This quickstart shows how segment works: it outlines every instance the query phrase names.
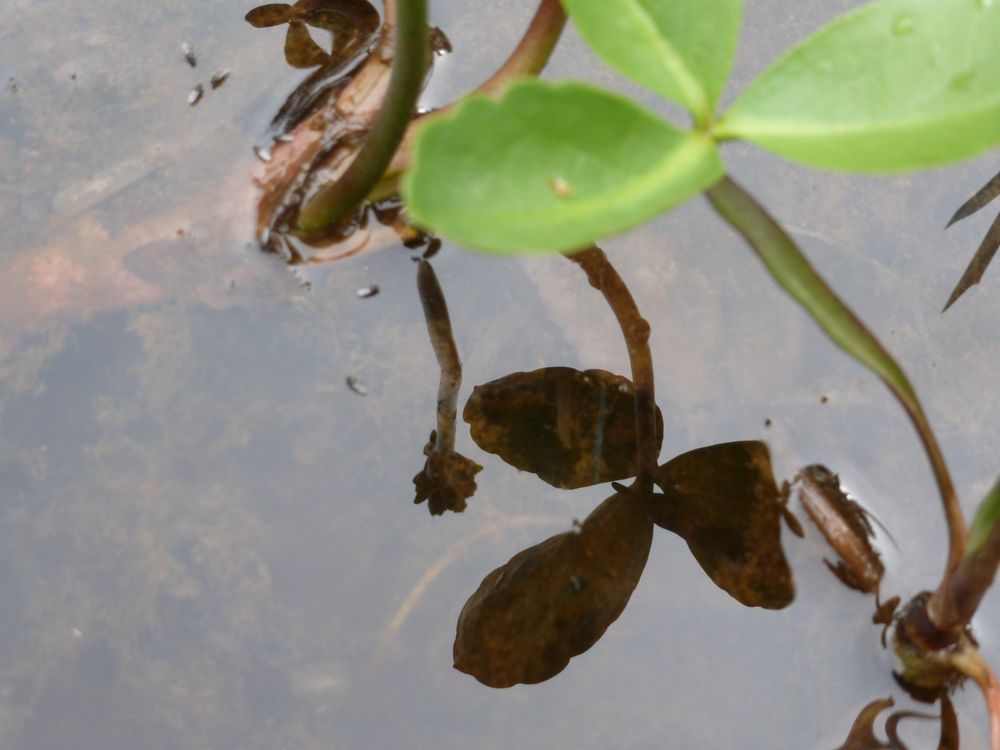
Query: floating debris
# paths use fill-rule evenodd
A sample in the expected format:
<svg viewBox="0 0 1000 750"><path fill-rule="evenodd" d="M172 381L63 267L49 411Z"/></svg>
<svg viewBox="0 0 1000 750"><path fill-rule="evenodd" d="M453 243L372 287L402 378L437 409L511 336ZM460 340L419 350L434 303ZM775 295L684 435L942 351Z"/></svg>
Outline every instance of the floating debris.
<svg viewBox="0 0 1000 750"><path fill-rule="evenodd" d="M230 71L228 69L224 69L217 72L211 77L210 82L211 88L214 90L222 86L227 80L230 75Z"/></svg>
<svg viewBox="0 0 1000 750"><path fill-rule="evenodd" d="M181 44L181 50L185 60L193 69L197 66L197 56L192 46L186 42Z"/></svg>
<svg viewBox="0 0 1000 750"><path fill-rule="evenodd" d="M430 239L427 245L427 248L422 257L426 260L434 257L442 247L442 242L439 238L435 237Z"/></svg>
<svg viewBox="0 0 1000 750"><path fill-rule="evenodd" d="M197 84L188 96L188 104L193 107L200 102L204 95L204 88L201 84Z"/></svg>
<svg viewBox="0 0 1000 750"><path fill-rule="evenodd" d="M430 46L435 55L442 56L453 51L452 44L444 32L439 27L433 27L429 28Z"/></svg>
<svg viewBox="0 0 1000 750"><path fill-rule="evenodd" d="M371 285L357 289L356 294L359 298L368 298L376 296L380 290L377 285Z"/></svg>
<svg viewBox="0 0 1000 750"><path fill-rule="evenodd" d="M365 396L369 393L366 387L360 380L352 376L347 376L346 383L350 390L360 396Z"/></svg>
<svg viewBox="0 0 1000 750"><path fill-rule="evenodd" d="M269 149L257 146L254 146L253 150L258 159L266 164L272 160L272 155Z"/></svg>

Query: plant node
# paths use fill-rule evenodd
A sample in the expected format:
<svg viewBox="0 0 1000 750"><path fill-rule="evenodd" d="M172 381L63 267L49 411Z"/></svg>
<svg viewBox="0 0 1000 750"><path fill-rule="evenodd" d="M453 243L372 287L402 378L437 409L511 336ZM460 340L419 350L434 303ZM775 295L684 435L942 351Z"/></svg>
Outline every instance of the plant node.
<svg viewBox="0 0 1000 750"><path fill-rule="evenodd" d="M965 678L955 669L953 659L966 632L961 629L956 632L942 630L935 626L927 612L927 603L931 593L926 591L918 594L905 606L893 635L893 648L900 665L895 677L908 688L914 688L923 693L951 690Z"/></svg>

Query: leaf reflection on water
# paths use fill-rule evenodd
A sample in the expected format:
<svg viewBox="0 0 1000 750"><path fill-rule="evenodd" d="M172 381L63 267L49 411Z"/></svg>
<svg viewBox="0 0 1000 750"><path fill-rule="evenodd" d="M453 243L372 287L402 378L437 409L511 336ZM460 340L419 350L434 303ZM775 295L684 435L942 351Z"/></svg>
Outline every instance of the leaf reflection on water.
<svg viewBox="0 0 1000 750"><path fill-rule="evenodd" d="M593 369L582 372L568 367L549 367L526 373L514 373L476 387L463 412L463 418L470 426L473 439L481 449L497 455L514 467L534 474L554 487L572 489L635 476L638 471L633 388L630 380L606 371ZM663 436L662 415L657 407L657 453Z"/></svg>
<svg viewBox="0 0 1000 750"><path fill-rule="evenodd" d="M507 563L489 574L464 606L458 620L454 652L454 666L492 688L508 687L518 683L534 684L549 679L563 670L571 658L588 650L624 610L646 564L652 540L652 526L647 505L635 495L620 492L607 499L591 513L578 530L562 533L515 555Z"/></svg>
<svg viewBox="0 0 1000 750"><path fill-rule="evenodd" d="M778 609L788 606L794 598L794 582L780 543L781 506L766 444L759 441L740 441L699 448L680 455L662 465L656 473L656 483L664 492L662 500L654 505L653 517L656 524L683 537L701 567L717 585L744 605Z"/></svg>

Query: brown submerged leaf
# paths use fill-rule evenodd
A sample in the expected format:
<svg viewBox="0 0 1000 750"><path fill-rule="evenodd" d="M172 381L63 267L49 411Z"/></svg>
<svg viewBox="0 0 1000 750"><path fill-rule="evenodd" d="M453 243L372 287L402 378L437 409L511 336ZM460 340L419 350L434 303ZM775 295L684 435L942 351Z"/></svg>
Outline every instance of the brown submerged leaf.
<svg viewBox="0 0 1000 750"><path fill-rule="evenodd" d="M454 652L454 666L490 687L507 687L520 683L534 684L549 679L563 670L571 658L588 650L623 611L645 567L652 539L652 524L645 499L627 492L610 496L590 514L578 530L560 534L515 555L509 562L489 574L464 606L458 620Z"/></svg>
<svg viewBox="0 0 1000 750"><path fill-rule="evenodd" d="M580 371L566 367L549 367L530 372L515 373L475 388L464 409L463 418L470 426L472 437L481 449L497 455L516 468L533 473L553 486L570 489L633 477L638 471L635 430L634 391L631 380L602 370ZM657 452L662 441L662 417L657 407Z"/></svg>
<svg viewBox="0 0 1000 750"><path fill-rule="evenodd" d="M664 494L653 506L653 519L656 524L683 537L701 567L717 585L744 605L775 609L786 607L794 598L794 581L780 543L780 525L782 502L773 475L767 446L761 441L740 441L698 448L676 457L659 467L655 479Z"/></svg>
<svg viewBox="0 0 1000 750"><path fill-rule="evenodd" d="M292 5L285 3L272 3L262 5L255 8L248 12L245 16L245 20L255 27L260 28L270 27L286 23L290 20L292 12Z"/></svg>
<svg viewBox="0 0 1000 750"><path fill-rule="evenodd" d="M874 726L880 714L895 705L891 697L871 701L859 713L853 724L846 740L837 750L909 750L898 736L898 725L904 718L915 718L930 719L939 718L932 715L909 711L896 711L889 715L884 726L886 741L882 741L876 736ZM958 750L958 728L954 710L946 694L941 695L941 730L938 750Z"/></svg>
<svg viewBox="0 0 1000 750"><path fill-rule="evenodd" d="M330 55L325 51L312 39L306 26L302 21L291 21L286 35L284 52L286 60L290 65L296 68L309 68L319 66L330 60Z"/></svg>
<svg viewBox="0 0 1000 750"><path fill-rule="evenodd" d="M875 700L866 705L855 719L845 743L836 750L908 750L895 735L895 727L893 726L893 736L888 737L890 743L883 743L875 736L874 725L880 714L885 710L895 705L892 697ZM887 721L887 734L889 729Z"/></svg>

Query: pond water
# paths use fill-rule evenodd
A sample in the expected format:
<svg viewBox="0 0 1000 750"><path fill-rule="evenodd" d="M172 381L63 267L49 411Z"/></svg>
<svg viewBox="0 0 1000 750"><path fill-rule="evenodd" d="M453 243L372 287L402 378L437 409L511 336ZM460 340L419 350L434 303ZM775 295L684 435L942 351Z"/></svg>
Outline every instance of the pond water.
<svg viewBox="0 0 1000 750"><path fill-rule="evenodd" d="M254 29L242 18L253 4L8 1L0 9L0 726L0 746L14 750L236 748L835 748L865 704L890 695L906 708L870 617L874 602L840 584L822 564L829 553L818 533L782 538L796 581L796 601L780 612L743 607L711 583L679 537L656 529L647 568L627 608L596 646L546 683L496 691L451 668L456 618L483 577L520 550L569 528L612 492L607 485L561 491L479 449L459 420L456 449L484 466L466 512L435 517L412 503L413 483L434 418L439 373L420 308L413 251L393 246L301 274L259 251L253 241L253 146L266 145L268 123L303 74L283 61L284 27ZM911 427L885 388L837 351L774 285L745 246L697 199L639 231L604 246L649 323L666 458L697 447L730 440L767 440L779 481L808 463L828 464L895 537L880 540L888 570L882 592L909 595L936 584L945 555L943 519L929 470ZM968 513L994 479L1000 447L1000 399L993 398L1000 355L1000 284L992 272L944 316L938 312L991 219L982 216L942 231L952 211L997 170L996 158L904 178L852 178L793 167L746 146L727 149L734 174L792 229L815 263L907 368L938 432ZM613 316L577 268L559 257L497 261L447 245L433 258L464 365L460 407L475 386L511 373L558 365L629 375L626 351ZM423 104L442 105L481 80L514 42L533 7L528 0L478 4L434 0L433 21L449 35L455 52L439 61ZM733 91L794 40L856 2L771 0L749 4ZM594 60L570 30L549 70L637 92ZM977 690L955 695L964 749L986 748L986 722ZM985 599L975 625L985 655L1000 664L1000 600L994 590ZM910 747L936 747L937 722L913 719L900 725ZM182 42L194 48L196 68L184 61ZM197 83L206 91L195 107L187 101ZM214 90L208 80L224 69L230 77Z"/></svg>

